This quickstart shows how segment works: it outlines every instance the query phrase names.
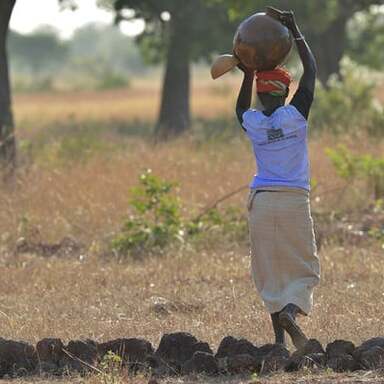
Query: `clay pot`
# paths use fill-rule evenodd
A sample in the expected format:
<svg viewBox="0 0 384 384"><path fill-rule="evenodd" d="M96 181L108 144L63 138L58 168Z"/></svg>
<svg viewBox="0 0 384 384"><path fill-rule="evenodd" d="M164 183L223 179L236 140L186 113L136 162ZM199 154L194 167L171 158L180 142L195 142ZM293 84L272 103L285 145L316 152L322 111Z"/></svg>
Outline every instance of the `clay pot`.
<svg viewBox="0 0 384 384"><path fill-rule="evenodd" d="M292 40L289 30L282 24L278 20L278 15L271 16L266 13L256 13L243 21L239 26L234 37L233 50L233 55L223 55L217 58L211 69L211 74L214 79L219 77L233 68L241 62L245 66L253 70L258 71L272 70L286 59L292 47Z"/></svg>

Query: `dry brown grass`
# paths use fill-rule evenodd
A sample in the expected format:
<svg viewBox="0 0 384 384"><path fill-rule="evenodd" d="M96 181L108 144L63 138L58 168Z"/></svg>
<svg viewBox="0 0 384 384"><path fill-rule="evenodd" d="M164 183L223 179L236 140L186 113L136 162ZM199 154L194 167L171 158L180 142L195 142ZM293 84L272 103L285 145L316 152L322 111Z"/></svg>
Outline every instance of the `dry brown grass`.
<svg viewBox="0 0 384 384"><path fill-rule="evenodd" d="M86 162L71 163L67 166L44 167L34 166L22 172L13 187L0 189L0 230L3 235L3 240L9 237L13 241L22 234L22 222L28 221L29 225L37 230L46 241L56 241L69 234L88 244L102 239L112 231L118 229L123 218L127 214L130 188L137 184L139 174L146 168L151 168L157 176L178 182L178 192L185 207L184 215L189 216L196 214L204 207L218 198L248 183L254 172L254 162L250 147L245 140L235 140L218 144L197 144L191 139L185 138L166 145L155 146L137 139L128 141L125 148L113 154L99 154ZM335 145L330 138L325 137L311 142L311 157L313 176L319 184L315 193L320 195L320 201L314 202L314 209L328 211L332 208L354 209L370 202L363 190L358 192L351 190L342 195L333 189L346 185L337 175L324 152L326 147ZM229 199L228 204L243 207L247 191ZM360 144L360 151L369 152L380 151L382 147Z"/></svg>
<svg viewBox="0 0 384 384"><path fill-rule="evenodd" d="M259 345L272 340L272 332L268 317L250 279L248 249L234 244L218 244L216 248L197 253L186 250L159 258L153 258L140 263L118 264L114 262L104 262L88 253L84 261L52 259L48 260L31 256L18 257L1 267L0 298L0 313L2 320L2 337L27 340L35 343L41 337L57 336L67 340L75 338L91 338L99 341L119 337L144 337L157 344L162 334L179 330L188 331L215 346L228 334L245 337ZM311 317L305 318L301 321L307 334L318 339L324 344L337 338L348 339L358 343L365 339L383 334L382 314L384 310L383 297L384 290L382 248L377 244L364 249L349 247L328 247L323 249L320 256L322 261L322 284L316 292L316 303ZM158 315L150 309L152 296L160 296L180 305L181 311L176 310L167 315Z"/></svg>
<svg viewBox="0 0 384 384"><path fill-rule="evenodd" d="M219 143L199 143L187 137L169 144L154 146L140 139L125 139L123 150L99 154L88 161L64 166L32 166L20 172L14 185L0 190L0 242L4 247L0 257L0 313L2 337L36 342L40 338L54 336L64 339L91 338L99 341L120 337L144 337L156 345L163 333L185 329L216 347L222 338L228 334L244 337L258 344L272 341L272 331L268 317L250 279L248 250L246 245L226 242L219 243L198 252L191 249L172 251L167 256L150 258L142 262L119 263L99 258L98 250L110 233L118 229L128 209L128 191L144 168L152 168L156 175L179 182L179 193L185 207L184 215L191 215L220 196L248 183L254 167L249 145L242 139ZM316 302L312 316L301 320L305 331L325 344L337 338L344 338L357 342L384 333L382 318L384 311L383 249L380 242L362 246L327 246L321 250L322 282L316 293ZM94 119L100 121L141 118L154 119L158 93L141 84L139 96L136 90L101 93L16 96L16 117L19 122L29 121L30 132L20 130L20 136L33 138L43 121L45 126L73 115L80 120ZM56 241L69 234L86 244L83 258L43 258L31 255L13 256L9 251L22 233L26 217L28 222L28 229L47 242ZM199 88L199 96L193 100L195 114L203 118L232 113L232 102L227 89L236 83L230 78L217 89ZM316 193L320 194L341 184L324 152L324 147L336 145L334 137L322 137L310 142L313 176L320 185ZM253 381L257 383L306 383L382 382L376 374L350 375L300 373L296 375L281 375ZM334 208L353 208L367 201L367 196L348 193L341 195L337 193L325 194L314 205L314 209L328 211ZM159 315L151 310L151 299L155 295L183 305L167 315ZM360 152L382 153L384 144L350 140L350 145ZM249 383L250 377L238 377L231 379L209 380L210 383ZM232 198L228 203L242 208L246 196L246 192ZM22 382L51 383L51 379L32 378ZM184 382L208 382L204 378L188 378ZM75 377L54 382L85 382ZM100 383L100 378L91 376L86 383ZM145 378L130 379L129 383L143 383ZM175 380L161 382L181 382Z"/></svg>
<svg viewBox="0 0 384 384"><path fill-rule="evenodd" d="M143 336L156 344L163 333L178 330L188 331L216 346L225 335L243 336L259 344L271 341L272 333L268 317L249 277L249 261L247 248L234 244L219 245L214 248L197 253L189 250L173 253L161 258L155 257L140 263L121 263L101 261L87 251L84 261L52 259L48 260L31 256L19 256L1 267L2 277L0 284L1 300L2 336L35 342L42 337L56 336L68 340L72 338L93 338L99 341L124 336ZM378 243L365 249L326 247L321 253L322 269L322 282L316 293L316 303L311 317L303 318L302 323L308 334L325 343L341 337L356 342L384 333L381 315L384 309L383 299L384 283L381 278L384 262L380 257L382 251ZM176 310L169 315L159 316L149 308L152 296L160 296L179 304L180 311Z"/></svg>

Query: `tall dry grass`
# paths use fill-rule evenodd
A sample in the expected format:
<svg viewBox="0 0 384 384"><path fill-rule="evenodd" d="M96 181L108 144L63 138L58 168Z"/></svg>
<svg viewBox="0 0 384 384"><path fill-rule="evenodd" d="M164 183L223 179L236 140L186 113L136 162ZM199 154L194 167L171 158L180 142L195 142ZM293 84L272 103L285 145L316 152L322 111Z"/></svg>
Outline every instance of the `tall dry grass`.
<svg viewBox="0 0 384 384"><path fill-rule="evenodd" d="M191 137L186 137L168 144L154 146L150 141L135 137L121 135L114 127L123 121L135 125L139 119L148 120L147 125L153 123L158 108L159 82L138 81L128 90L74 93L16 95L14 104L20 142L35 145L34 153L27 157L22 150L21 160L24 164L14 186L0 189L0 229L3 239L14 241L21 235L22 223L28 222L45 239L53 241L69 234L89 244L103 237L118 228L128 208L129 189L137 182L138 175L146 168L150 168L159 176L178 182L180 194L188 216L221 196L249 182L254 172L254 162L249 144L235 121L228 123L223 117L233 115L234 95L238 85L238 77L234 75L212 84L199 78L193 85L192 101L194 117L207 119L220 118L218 131L232 128L234 139L221 140ZM326 192L345 185L336 175L324 151L326 147L333 147L341 142L333 136L321 136L310 141L312 174L321 198L316 200L317 208L326 210L339 204L338 194ZM67 139L76 141L79 136L85 143L92 141L102 148L89 157L76 159L77 147L67 149L60 162L56 162L61 143ZM341 141L359 153L383 153L383 145L363 138L358 140L344 136ZM366 199L355 195L343 198L343 204L350 207ZM227 203L241 206L245 198L246 192L235 197ZM78 150L87 154L88 148Z"/></svg>

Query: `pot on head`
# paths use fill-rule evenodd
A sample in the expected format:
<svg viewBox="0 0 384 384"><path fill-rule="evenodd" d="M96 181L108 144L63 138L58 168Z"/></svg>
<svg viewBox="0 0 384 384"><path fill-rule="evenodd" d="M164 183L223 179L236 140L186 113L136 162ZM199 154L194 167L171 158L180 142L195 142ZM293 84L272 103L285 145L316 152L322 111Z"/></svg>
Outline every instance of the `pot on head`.
<svg viewBox="0 0 384 384"><path fill-rule="evenodd" d="M272 70L286 59L292 47L292 39L288 29L278 21L278 11L269 9L267 13L257 13L244 20L239 26L234 37L233 48L233 55L223 55L217 58L211 69L211 74L214 79L229 71L241 62L245 66L253 70L258 71Z"/></svg>

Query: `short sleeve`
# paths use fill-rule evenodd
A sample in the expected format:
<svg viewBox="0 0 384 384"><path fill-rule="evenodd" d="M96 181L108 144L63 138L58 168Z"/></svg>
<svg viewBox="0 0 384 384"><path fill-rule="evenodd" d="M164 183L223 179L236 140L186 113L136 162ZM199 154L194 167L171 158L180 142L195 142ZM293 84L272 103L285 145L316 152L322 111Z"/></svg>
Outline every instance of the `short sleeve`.
<svg viewBox="0 0 384 384"><path fill-rule="evenodd" d="M292 99L290 103L290 105L292 105L301 113L303 117L307 120L309 115L310 110L313 100L313 93L308 90L307 88L303 87L299 87Z"/></svg>
<svg viewBox="0 0 384 384"><path fill-rule="evenodd" d="M250 131L252 128L252 117L255 111L254 111L250 109L243 113L242 118L243 119L242 126L245 131Z"/></svg>

